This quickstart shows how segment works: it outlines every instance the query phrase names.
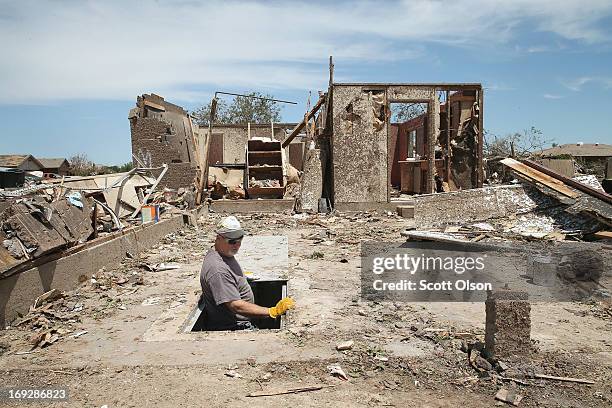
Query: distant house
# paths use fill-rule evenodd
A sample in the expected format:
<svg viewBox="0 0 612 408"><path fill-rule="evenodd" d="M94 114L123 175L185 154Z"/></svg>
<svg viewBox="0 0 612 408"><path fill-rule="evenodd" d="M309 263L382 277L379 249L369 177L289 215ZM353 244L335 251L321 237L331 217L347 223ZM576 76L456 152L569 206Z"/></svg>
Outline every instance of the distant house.
<svg viewBox="0 0 612 408"><path fill-rule="evenodd" d="M0 167L19 170L28 171L42 171L43 166L38 160L31 155L0 155Z"/></svg>
<svg viewBox="0 0 612 408"><path fill-rule="evenodd" d="M592 144L578 142L573 144L565 144L542 150L538 155L544 158L572 158L587 171L602 178L605 176L605 168L608 158L612 157L612 145L596 143Z"/></svg>
<svg viewBox="0 0 612 408"><path fill-rule="evenodd" d="M568 155L577 158L603 158L612 157L612 145L596 143L594 144L576 143L574 144L565 144L542 150L539 154L543 157L552 157Z"/></svg>
<svg viewBox="0 0 612 408"><path fill-rule="evenodd" d="M63 158L39 158L38 160L42 165L42 170L45 175L49 174L64 175L68 175L70 164L67 159Z"/></svg>

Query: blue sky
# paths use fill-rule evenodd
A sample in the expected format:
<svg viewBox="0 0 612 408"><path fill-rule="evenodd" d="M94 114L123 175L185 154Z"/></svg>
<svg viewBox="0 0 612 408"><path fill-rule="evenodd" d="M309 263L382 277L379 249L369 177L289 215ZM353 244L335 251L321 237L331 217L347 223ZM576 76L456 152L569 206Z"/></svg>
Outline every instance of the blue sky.
<svg viewBox="0 0 612 408"><path fill-rule="evenodd" d="M502 135L535 126L556 143L585 142L612 143L612 1L532 0L499 1L491 0L352 2L210 1L0 1L0 56L0 154L30 153L40 157L68 157L82 152L98 163L117 164L131 160L128 112L139 94L154 92L190 110L207 102L216 90L239 92L255 90L298 102L298 106L284 105L283 121L297 121L303 116L309 91L314 102L318 90L327 89L329 55L334 55L336 82L482 82L485 88L485 129Z"/></svg>

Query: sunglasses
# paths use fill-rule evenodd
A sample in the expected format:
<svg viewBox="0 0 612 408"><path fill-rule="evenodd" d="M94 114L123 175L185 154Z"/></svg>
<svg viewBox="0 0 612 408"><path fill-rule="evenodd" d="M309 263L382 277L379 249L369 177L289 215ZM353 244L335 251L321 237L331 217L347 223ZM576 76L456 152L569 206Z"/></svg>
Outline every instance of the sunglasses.
<svg viewBox="0 0 612 408"><path fill-rule="evenodd" d="M239 243L242 241L243 237L242 237L235 239L231 239L225 238L228 244L233 245Z"/></svg>

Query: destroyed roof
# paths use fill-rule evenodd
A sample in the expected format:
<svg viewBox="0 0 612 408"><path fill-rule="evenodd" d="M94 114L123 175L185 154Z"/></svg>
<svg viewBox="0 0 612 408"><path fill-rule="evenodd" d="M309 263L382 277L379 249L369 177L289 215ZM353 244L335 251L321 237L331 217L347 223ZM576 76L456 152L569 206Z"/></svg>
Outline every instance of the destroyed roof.
<svg viewBox="0 0 612 408"><path fill-rule="evenodd" d="M612 156L612 145L595 143L596 144L575 143L577 144L565 144L542 150L538 155L545 156L550 156L569 155L579 157L605 157Z"/></svg>
<svg viewBox="0 0 612 408"><path fill-rule="evenodd" d="M62 166L65 161L68 166L70 164L69 163L67 159L63 158L39 158L38 160L41 164L43 168L58 168Z"/></svg>
<svg viewBox="0 0 612 408"><path fill-rule="evenodd" d="M0 155L0 167L6 167L10 168L14 167L18 167L30 158L42 167L43 167L41 163L35 158L31 155Z"/></svg>

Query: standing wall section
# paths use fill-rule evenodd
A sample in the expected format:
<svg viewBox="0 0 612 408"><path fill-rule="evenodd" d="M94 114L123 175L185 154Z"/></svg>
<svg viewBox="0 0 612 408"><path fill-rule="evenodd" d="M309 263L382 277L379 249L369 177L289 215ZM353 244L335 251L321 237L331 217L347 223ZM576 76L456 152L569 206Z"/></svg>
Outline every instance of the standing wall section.
<svg viewBox="0 0 612 408"><path fill-rule="evenodd" d="M385 90L371 88L367 86L335 85L333 87L333 126L334 132L332 138L333 151L334 193L335 204L378 202L388 202L387 157L387 115Z"/></svg>

